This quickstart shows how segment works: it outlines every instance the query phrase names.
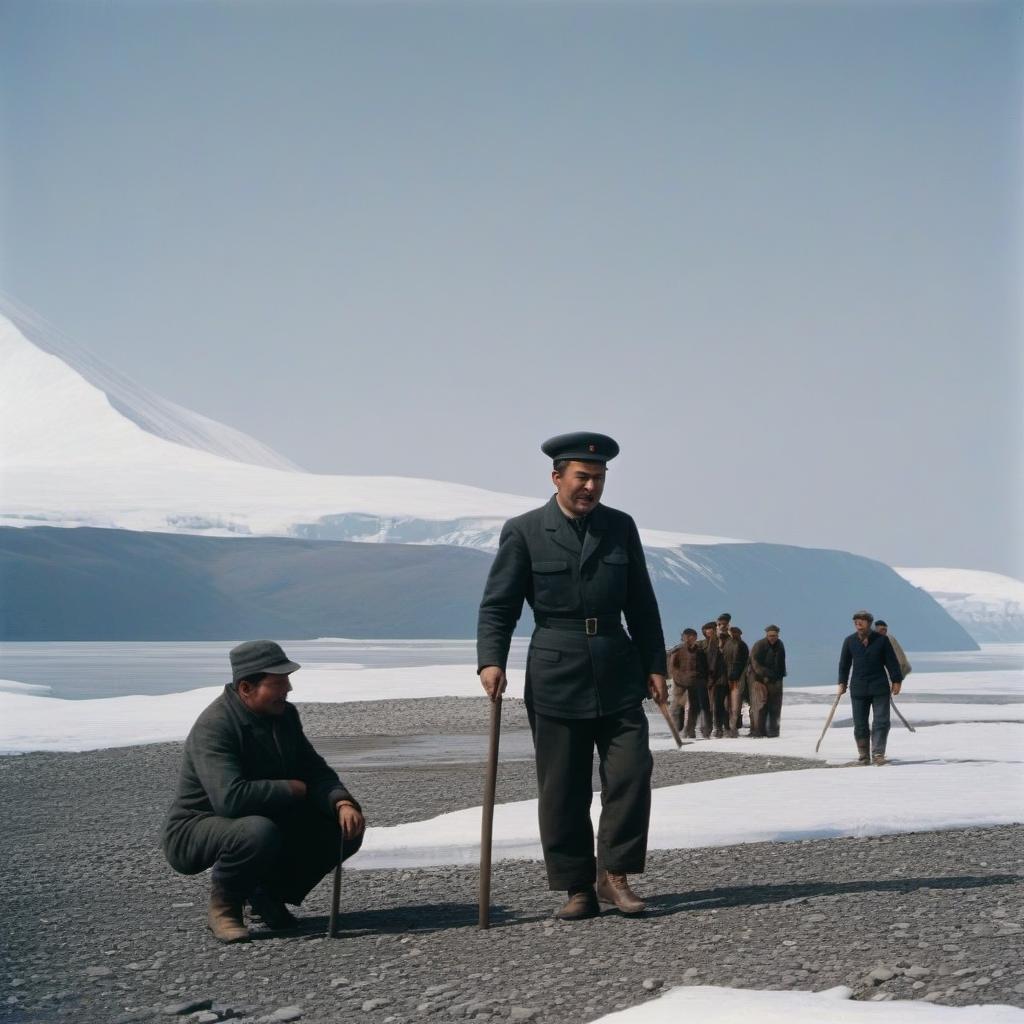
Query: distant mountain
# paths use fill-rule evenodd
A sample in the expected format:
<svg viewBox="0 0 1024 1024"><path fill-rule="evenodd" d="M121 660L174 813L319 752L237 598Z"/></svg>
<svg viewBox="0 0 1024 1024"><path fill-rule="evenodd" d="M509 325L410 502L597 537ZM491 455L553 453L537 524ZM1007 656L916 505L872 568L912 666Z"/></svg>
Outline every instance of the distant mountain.
<svg viewBox="0 0 1024 1024"><path fill-rule="evenodd" d="M1024 642L1024 582L1008 576L986 571L943 568L911 568L901 567L894 570L912 584L925 590L978 642Z"/></svg>
<svg viewBox="0 0 1024 1024"><path fill-rule="evenodd" d="M472 635L478 591L504 521L544 501L431 480L309 474L260 462L259 443L212 422L201 438L191 428L197 422L78 354L76 367L29 341L11 320L0 317L0 483L0 527L89 527L133 532L132 539L107 536L85 544L89 531L56 538L42 529L8 541L9 566L28 586L14 599L6 587L5 636L97 639L121 628L132 635L195 638L221 632L231 623L291 626L293 636L340 632L365 636ZM842 552L765 544L640 528L649 567L660 596L669 637L728 608L754 640L768 619L779 622L788 641L830 649L854 608L868 603L899 622L899 638L909 649L975 649L972 639L932 599L879 562ZM278 538L290 544L199 548L185 537ZM260 613L279 619L256 619L253 600L239 602L246 572L269 582ZM412 564L431 567L448 586L404 574ZM397 544L413 550L376 556L345 541L368 546ZM152 562L151 595L139 584L139 565ZM314 567L326 551L338 563L329 574ZM101 594L118 615L107 617L89 593ZM180 542L157 543L151 534L182 535ZM216 552L215 564L204 568L199 552ZM342 608L344 625L327 626ZM161 609L156 619L142 614L150 606ZM235 444L248 458L224 453ZM276 595L288 593L292 603L279 604ZM269 560L260 568L253 551ZM40 618L33 626L29 605Z"/></svg>
<svg viewBox="0 0 1024 1024"><path fill-rule="evenodd" d="M475 634L477 607L491 559L490 553L455 546L375 544L278 538L217 538L111 530L0 527L0 640L205 640L267 635L296 640L328 635L367 638L469 638ZM699 570L687 582L656 573L655 584L669 645L686 625L698 626L727 609L752 643L770 618L782 626L794 682L829 682L835 673L839 641L850 630L851 594L863 595L898 624L900 640L912 649L973 649L971 639L932 601L882 564L840 552L755 544L691 547L685 554ZM533 622L527 606L519 632L530 631Z"/></svg>

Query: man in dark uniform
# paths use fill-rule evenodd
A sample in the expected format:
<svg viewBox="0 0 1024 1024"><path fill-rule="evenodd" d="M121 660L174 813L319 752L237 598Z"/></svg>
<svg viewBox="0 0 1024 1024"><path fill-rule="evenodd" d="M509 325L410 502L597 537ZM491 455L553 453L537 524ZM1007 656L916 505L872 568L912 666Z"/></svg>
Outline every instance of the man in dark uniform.
<svg viewBox="0 0 1024 1024"><path fill-rule="evenodd" d="M301 666L289 660L279 645L271 641L249 641L231 649L232 684L200 715L186 739L178 793L165 822L162 843L169 864L181 874L196 874L212 866L208 926L221 942L241 942L250 938L243 917L243 902L272 930L285 929L298 923L285 904L300 904L309 891L343 858L353 855L361 845L365 824L359 805L303 734L298 713L286 698L292 687L288 676Z"/></svg>
<svg viewBox="0 0 1024 1024"><path fill-rule="evenodd" d="M726 667L728 684L728 717L729 738L737 738L741 727L741 712L745 677L749 656L749 647L742 639L742 630L738 627L729 627L729 638L725 642L723 650Z"/></svg>
<svg viewBox="0 0 1024 1024"><path fill-rule="evenodd" d="M651 759L643 700L648 694L661 704L667 700L666 655L659 613L637 528L630 516L601 504L607 463L620 449L609 436L582 432L551 438L541 448L554 462L552 477L556 492L546 505L505 523L478 613L478 668L483 688L493 700L506 686L505 670L511 637L525 600L533 610L535 625L527 660L525 696L535 745L538 780L540 833L550 888L568 891L568 900L555 916L567 921L598 915L599 901L613 904L625 913L641 913L646 905L630 890L627 875L644 871L650 810ZM591 819L593 751L599 754L602 806L596 857Z"/></svg>
<svg viewBox="0 0 1024 1024"><path fill-rule="evenodd" d="M872 758L876 767L886 764L885 752L890 725L890 697L900 692L903 677L897 656L888 638L871 628L873 617L869 611L861 610L853 614L855 632L844 639L839 664L838 683L839 693L845 693L849 684L859 764L868 765Z"/></svg>
<svg viewBox="0 0 1024 1024"><path fill-rule="evenodd" d="M705 653L698 643L696 630L686 627L681 636L681 643L670 651L668 657L668 670L672 680L672 714L681 735L687 738L695 738L696 725L699 719L702 734L706 739L710 733L707 711L707 665Z"/></svg>
<svg viewBox="0 0 1024 1024"><path fill-rule="evenodd" d="M727 708L728 680L725 660L717 629L716 623L709 621L702 626L704 638L701 645L706 657L708 674L707 682L709 715L714 737L721 738L727 725Z"/></svg>
<svg viewBox="0 0 1024 1024"><path fill-rule="evenodd" d="M783 680L787 673L785 647L780 638L780 630L777 625L771 624L765 627L765 637L756 641L750 651L751 678L751 730L754 735L772 738L778 737L780 732L781 707L783 698Z"/></svg>

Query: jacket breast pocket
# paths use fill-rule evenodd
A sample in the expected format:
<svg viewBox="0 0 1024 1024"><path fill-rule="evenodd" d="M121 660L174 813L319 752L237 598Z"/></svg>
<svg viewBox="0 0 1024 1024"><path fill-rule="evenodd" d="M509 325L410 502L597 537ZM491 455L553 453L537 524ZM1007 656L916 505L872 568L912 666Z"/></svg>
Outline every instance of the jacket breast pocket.
<svg viewBox="0 0 1024 1024"><path fill-rule="evenodd" d="M601 608L611 610L623 607L626 601L629 561L627 553L621 549L614 549L600 556L600 563L594 580L595 586L593 593Z"/></svg>
<svg viewBox="0 0 1024 1024"><path fill-rule="evenodd" d="M576 590L568 562L564 560L544 560L532 562L535 608L544 611L565 611L573 609L578 603L576 596Z"/></svg>

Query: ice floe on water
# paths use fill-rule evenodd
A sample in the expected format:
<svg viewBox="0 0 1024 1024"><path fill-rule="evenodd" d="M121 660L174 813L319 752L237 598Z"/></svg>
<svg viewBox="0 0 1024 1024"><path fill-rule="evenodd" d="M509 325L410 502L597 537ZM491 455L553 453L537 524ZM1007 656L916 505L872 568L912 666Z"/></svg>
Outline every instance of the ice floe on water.
<svg viewBox="0 0 1024 1024"><path fill-rule="evenodd" d="M796 991L767 991L705 986L688 986L671 989L659 998L599 1018L593 1024L677 1024L681 1021L698 1021L702 1024L736 1024L750 1021L762 1024L916 1024L1023 1024L1024 1010L1006 1005L947 1007L923 1001L855 1001L849 988L842 986L818 992Z"/></svg>

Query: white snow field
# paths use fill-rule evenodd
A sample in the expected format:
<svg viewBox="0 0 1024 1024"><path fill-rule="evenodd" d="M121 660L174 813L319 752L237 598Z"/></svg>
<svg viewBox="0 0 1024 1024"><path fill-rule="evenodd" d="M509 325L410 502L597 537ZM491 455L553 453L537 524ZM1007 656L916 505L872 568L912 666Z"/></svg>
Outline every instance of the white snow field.
<svg viewBox="0 0 1024 1024"><path fill-rule="evenodd" d="M876 835L1024 822L1024 766L1018 764L957 764L930 763L886 768L812 769L733 777L653 789L649 849L692 849L749 843ZM370 828L359 858L351 862L352 869L399 868L478 862L481 807L473 807L421 821L384 828ZM536 799L495 806L493 841L494 859L541 859ZM717 812L721 807L757 806L759 815L733 821ZM591 810L596 827L601 802L596 797Z"/></svg>
<svg viewBox="0 0 1024 1024"><path fill-rule="evenodd" d="M707 1024L882 1024L1023 1024L1024 1010L1005 1005L946 1007L923 1001L853 1001L851 989L842 986L818 992L745 990L710 986L689 986L671 989L659 998L597 1019L593 1024L678 1024L691 1021Z"/></svg>
<svg viewBox="0 0 1024 1024"><path fill-rule="evenodd" d="M219 536L292 536L298 526L340 516L354 517L345 539L368 541L417 541L494 548L504 520L538 506L538 498L503 494L452 483L399 477L322 475L252 464L172 441L144 429L113 406L108 395L61 359L30 343L10 320L0 315L0 435L4 440L2 456L3 493L0 526L87 526ZM675 548L683 544L729 543L729 539L642 529L643 544L652 548Z"/></svg>
<svg viewBox="0 0 1024 1024"><path fill-rule="evenodd" d="M913 585L925 590L958 622L978 641L1018 641L1024 639L1024 581L993 572L947 568L918 568L896 567L895 571Z"/></svg>

